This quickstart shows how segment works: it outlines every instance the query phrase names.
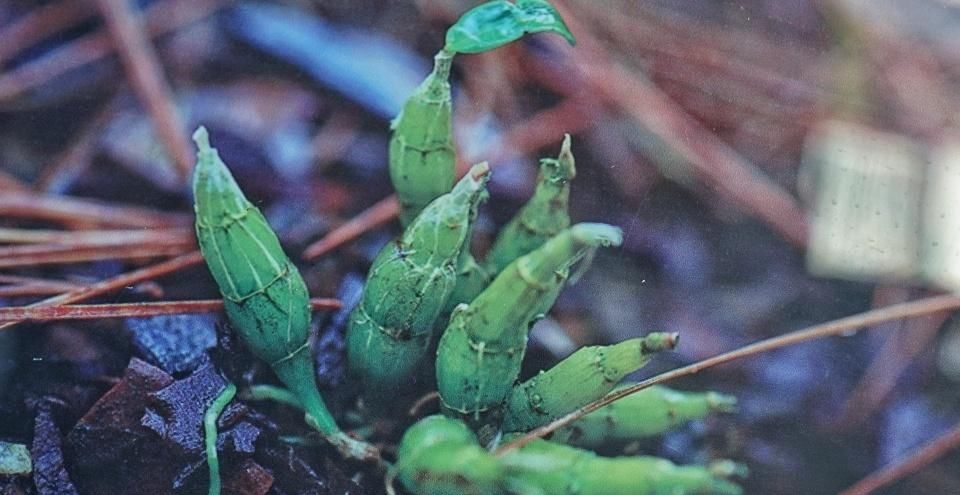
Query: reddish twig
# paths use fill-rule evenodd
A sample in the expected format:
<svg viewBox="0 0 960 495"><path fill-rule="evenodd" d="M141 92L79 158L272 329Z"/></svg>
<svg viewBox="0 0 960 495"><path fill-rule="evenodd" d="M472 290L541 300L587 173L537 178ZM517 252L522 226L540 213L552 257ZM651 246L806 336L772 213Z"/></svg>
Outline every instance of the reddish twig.
<svg viewBox="0 0 960 495"><path fill-rule="evenodd" d="M188 226L192 224L192 215L163 213L151 209L125 206L118 206L93 200L58 196L49 196L32 193L5 193L0 196L0 217L50 221L71 226L95 226L129 228L163 228Z"/></svg>
<svg viewBox="0 0 960 495"><path fill-rule="evenodd" d="M936 314L931 314L902 324L907 327L904 332L897 332L888 336L883 345L869 365L842 408L838 418L832 426L838 429L846 429L863 423L873 410L883 402L896 385L899 378L921 352L929 348L944 322L951 316L947 311Z"/></svg>
<svg viewBox="0 0 960 495"><path fill-rule="evenodd" d="M78 0L65 0L38 7L14 21L0 30L0 63L7 61L18 52L63 30L75 26L92 18L94 13L86 1Z"/></svg>
<svg viewBox="0 0 960 495"><path fill-rule="evenodd" d="M706 369L758 354L821 338L846 334L855 330L890 321L942 312L960 308L960 296L947 295L927 298L868 311L761 341L679 368L661 374L613 392L523 436L500 447L497 452L501 454L505 452L522 446L537 438L541 438L617 400L652 386L679 378L695 374Z"/></svg>
<svg viewBox="0 0 960 495"><path fill-rule="evenodd" d="M25 192L31 189L22 181L7 172L0 170L0 191L7 192Z"/></svg>
<svg viewBox="0 0 960 495"><path fill-rule="evenodd" d="M559 143L565 133L575 134L594 125L597 115L585 102L575 98L568 98L552 107L541 111L527 119L514 125L503 134L503 144L489 159L491 163L499 163L515 155L523 155L531 153L549 145Z"/></svg>
<svg viewBox="0 0 960 495"><path fill-rule="evenodd" d="M33 296L59 294L77 289L82 286L75 283L57 280L2 274L0 274L0 284L9 284L11 285L0 286L0 297Z"/></svg>
<svg viewBox="0 0 960 495"><path fill-rule="evenodd" d="M380 201L330 232L322 238L306 248L302 256L304 260L312 260L325 255L332 251L364 234L385 224L396 218L399 211L399 205L394 194Z"/></svg>
<svg viewBox="0 0 960 495"><path fill-rule="evenodd" d="M915 450L904 458L897 462L869 475L838 495L868 495L888 485L920 470L950 452L960 447L960 423L940 436Z"/></svg>
<svg viewBox="0 0 960 495"><path fill-rule="evenodd" d="M79 320L113 318L142 317L189 313L208 313L223 310L223 300L191 300L189 301L177 301L130 303L75 305L36 307L28 306L0 308L0 322L44 321L61 320ZM310 301L312 311L336 310L342 306L338 299L322 298L315 298Z"/></svg>
<svg viewBox="0 0 960 495"><path fill-rule="evenodd" d="M172 92L165 79L161 65L138 14L133 12L127 0L98 0L98 4L113 38L115 49L118 51L128 79L138 96L145 105L157 131L179 173L181 181L185 184L192 171L193 163L191 148L186 134L184 125L172 101Z"/></svg>
<svg viewBox="0 0 960 495"><path fill-rule="evenodd" d="M203 262L203 258L199 250L190 253L95 283L88 286L31 304L30 307L43 307L63 305L79 302L104 294L119 290L138 283L160 277ZM0 330L6 329L18 323L18 320L0 324Z"/></svg>
<svg viewBox="0 0 960 495"><path fill-rule="evenodd" d="M180 228L167 228L143 230L94 230L72 231L4 228L0 227L0 243L27 244L57 244L78 247L133 244L181 244L193 241L193 230Z"/></svg>
<svg viewBox="0 0 960 495"><path fill-rule="evenodd" d="M0 101L9 101L23 93L32 89L69 71L102 59L112 54L114 47L110 36L104 32L97 32L75 40L61 48L52 51L46 55L0 75ZM155 2L147 11L147 31L151 38L166 34L210 15L230 0L177 0L165 2Z"/></svg>
<svg viewBox="0 0 960 495"><path fill-rule="evenodd" d="M44 265L78 263L101 260L120 259L138 259L179 255L196 248L194 241L190 240L186 242L157 244L134 244L112 245L79 246L63 245L33 245L0 247L0 268L29 267Z"/></svg>

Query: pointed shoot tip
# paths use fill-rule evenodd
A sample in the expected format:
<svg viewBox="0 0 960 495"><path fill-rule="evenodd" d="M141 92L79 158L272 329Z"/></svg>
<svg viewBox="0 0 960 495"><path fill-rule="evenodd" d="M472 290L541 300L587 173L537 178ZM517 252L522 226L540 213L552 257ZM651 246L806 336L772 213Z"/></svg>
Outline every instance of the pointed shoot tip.
<svg viewBox="0 0 960 495"><path fill-rule="evenodd" d="M201 151L206 150L210 148L209 137L208 131L205 127L201 125L196 130L193 134L192 138L198 147Z"/></svg>

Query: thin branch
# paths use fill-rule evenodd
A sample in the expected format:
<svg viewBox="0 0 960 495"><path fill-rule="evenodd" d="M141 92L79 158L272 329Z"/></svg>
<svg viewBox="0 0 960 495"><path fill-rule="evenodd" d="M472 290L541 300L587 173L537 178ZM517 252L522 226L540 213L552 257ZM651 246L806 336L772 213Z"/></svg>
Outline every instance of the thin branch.
<svg viewBox="0 0 960 495"><path fill-rule="evenodd" d="M166 243L181 243L190 242L193 238L194 234L191 229L179 228L156 229L94 230L74 231L4 228L0 226L0 243L23 244L54 244L78 247L82 246L86 247L112 245Z"/></svg>
<svg viewBox="0 0 960 495"><path fill-rule="evenodd" d="M26 192L30 190L28 186L18 178L5 171L0 170L0 192Z"/></svg>
<svg viewBox="0 0 960 495"><path fill-rule="evenodd" d="M195 244L191 239L176 243L150 244L129 244L82 246L58 245L32 245L0 247L0 268L30 267L44 265L78 263L102 260L117 259L139 259L179 255L196 248Z"/></svg>
<svg viewBox="0 0 960 495"><path fill-rule="evenodd" d="M950 430L912 452L904 458L897 462L871 474L838 495L867 495L905 477L916 472L937 460L960 446L960 423Z"/></svg>
<svg viewBox="0 0 960 495"><path fill-rule="evenodd" d="M8 218L22 218L49 221L72 226L96 226L130 228L164 228L188 226L192 224L192 215L162 213L152 209L127 206L120 206L88 199L44 195L35 193L24 193L6 192L0 195L0 217Z"/></svg>
<svg viewBox="0 0 960 495"><path fill-rule="evenodd" d="M172 101L172 92L164 76L162 67L139 15L132 10L128 0L97 0L100 10L113 37L115 49L118 51L128 79L138 96L145 105L157 131L179 173L181 181L185 185L192 171L193 163L191 148L185 132L185 127Z"/></svg>
<svg viewBox="0 0 960 495"><path fill-rule="evenodd" d="M28 306L0 308L0 322L103 319L108 318L145 317L163 315L190 313L209 313L223 310L223 300L203 300L102 304L35 307ZM316 298L310 301L312 311L336 310L342 306L338 299Z"/></svg>
<svg viewBox="0 0 960 495"><path fill-rule="evenodd" d="M36 8L18 18L0 30L0 63L6 62L20 51L61 31L85 22L93 17L94 13L85 0L63 0Z"/></svg>
<svg viewBox="0 0 960 495"><path fill-rule="evenodd" d="M375 229L393 220L399 212L399 206L395 194L385 198L333 230L323 237L306 248L302 256L303 260L312 260L323 256L345 244L356 239L365 233Z"/></svg>
<svg viewBox="0 0 960 495"><path fill-rule="evenodd" d="M82 37L35 60L21 65L0 75L0 102L12 100L23 93L39 86L71 70L100 60L112 54L114 49L111 38L107 33L99 31ZM210 15L230 0L178 0L170 2L155 2L147 11L147 31L151 38L158 37L181 28Z"/></svg>
<svg viewBox="0 0 960 495"><path fill-rule="evenodd" d="M104 294L116 291L138 283L160 277L203 262L203 257L198 250L187 254L110 278L79 289L64 293L54 297L48 298L30 305L30 307L44 307L64 305L79 302ZM16 325L20 321L12 321L0 324L0 330L4 330Z"/></svg>
<svg viewBox="0 0 960 495"><path fill-rule="evenodd" d="M861 313L754 343L650 378L616 391L596 401L590 403L548 424L533 430L519 438L500 447L497 452L501 454L516 448L522 447L534 439L543 437L617 400L645 389L651 386L698 373L702 370L754 355L825 337L842 335L863 328L894 320L931 314L960 308L960 296L946 295L917 300Z"/></svg>

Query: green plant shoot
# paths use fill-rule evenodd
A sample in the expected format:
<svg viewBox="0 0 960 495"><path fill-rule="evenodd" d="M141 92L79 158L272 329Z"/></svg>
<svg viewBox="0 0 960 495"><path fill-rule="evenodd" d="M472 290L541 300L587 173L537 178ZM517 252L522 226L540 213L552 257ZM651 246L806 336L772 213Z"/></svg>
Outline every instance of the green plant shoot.
<svg viewBox="0 0 960 495"><path fill-rule="evenodd" d="M658 435L694 419L701 419L714 412L732 412L737 405L734 397L712 392L700 393L676 391L662 386L654 386L616 401L584 417L554 434L552 440L588 448L598 448L605 445L620 445L637 439Z"/></svg>
<svg viewBox="0 0 960 495"><path fill-rule="evenodd" d="M554 8L545 0L521 0L516 3L501 1L488 2L465 13L448 31L446 47L435 55L433 70L406 101L400 113L391 124L392 133L389 148L389 165L390 175L400 203L400 220L402 225L407 226L429 202L450 190L455 180L456 164L451 125L452 113L452 100L449 80L452 60L456 53L476 53L492 49L520 38L523 34L549 31L561 34L573 45L574 39Z"/></svg>
<svg viewBox="0 0 960 495"><path fill-rule="evenodd" d="M607 394L627 375L646 365L655 353L675 347L678 334L652 333L643 338L631 339L614 345L583 347L553 367L516 386L509 397L502 430L508 432L527 431L547 423Z"/></svg>
<svg viewBox="0 0 960 495"><path fill-rule="evenodd" d="M484 266L488 272L495 274L499 272L515 259L532 251L570 225L570 219L568 211L570 182L576 175L575 160L571 150L571 139L569 135L565 135L559 156L555 159L549 158L542 159L536 188L531 198L502 230L488 253Z"/></svg>
<svg viewBox="0 0 960 495"><path fill-rule="evenodd" d="M514 3L503 0L498 0L482 4L466 12L447 32L445 50L460 53L477 53L493 49L518 39L527 33L554 32L564 37L571 45L575 44L575 39L556 9L545 0L518 0Z"/></svg>
<svg viewBox="0 0 960 495"><path fill-rule="evenodd" d="M455 157L451 126L451 94L449 77L453 53L442 49L435 57L433 70L408 99L401 112L391 124L392 134L389 145L389 167L391 179L399 200L401 225L408 225L427 204L451 189L455 179Z"/></svg>
<svg viewBox="0 0 960 495"><path fill-rule="evenodd" d="M215 149L211 147L206 129L200 127L193 136L199 148L193 186L195 205L197 239L204 258L224 298L225 311L236 332L257 357L269 363L281 381L296 395L306 411L306 420L346 456L357 458L371 458L377 454L372 447L349 437L339 429L324 403L316 386L312 359L308 343L310 318L309 298L305 283L296 268L284 253L276 236L259 210L247 200Z"/></svg>
<svg viewBox="0 0 960 495"><path fill-rule="evenodd" d="M463 422L437 415L421 419L406 431L398 447L397 462L394 467L400 481L408 490L419 495L497 495L503 492L498 487L503 477L496 458L479 446L476 436Z"/></svg>
<svg viewBox="0 0 960 495"><path fill-rule="evenodd" d="M523 447L506 453L500 461L508 485L514 487L516 492L547 495L698 495L703 494L740 495L743 491L739 486L725 479L714 469L698 466L678 466L665 459L642 456L620 457L600 457L592 452L544 440L536 440Z"/></svg>
<svg viewBox="0 0 960 495"><path fill-rule="evenodd" d="M375 409L379 403L394 396L406 384L411 382L430 344L436 321L456 283L456 264L469 238L470 222L478 204L485 196L485 185L489 176L489 167L485 162L473 167L451 192L436 199L409 225L401 237L384 247L372 265L361 301L351 315L347 332L347 351L350 371L359 381L367 402Z"/></svg>
<svg viewBox="0 0 960 495"><path fill-rule="evenodd" d="M538 249L514 261L471 303L457 306L439 343L437 358L437 382L443 409L448 413L478 423L496 421L501 407L513 388L525 350L529 326L545 307L549 307L565 281L569 266L597 247L619 245L622 239L620 230L609 225L585 223L576 225L560 233Z"/></svg>
<svg viewBox="0 0 960 495"><path fill-rule="evenodd" d="M227 406L233 399L237 390L236 386L232 383L227 383L223 391L216 397L207 410L204 415L204 432L205 448L210 478L208 491L208 495L220 495L221 491L221 484L219 460L216 446L217 438L217 420Z"/></svg>
<svg viewBox="0 0 960 495"><path fill-rule="evenodd" d="M457 419L437 415L424 418L409 428L399 447L395 469L399 479L406 488L417 495L458 495L465 494L488 495L514 494L525 495L682 495L710 494L738 495L742 490L724 477L743 471L735 463L721 461L708 467L693 466L681 467L665 460L648 457L599 457L591 452L542 440L536 440L525 446L499 457L479 447L475 436L465 424Z"/></svg>

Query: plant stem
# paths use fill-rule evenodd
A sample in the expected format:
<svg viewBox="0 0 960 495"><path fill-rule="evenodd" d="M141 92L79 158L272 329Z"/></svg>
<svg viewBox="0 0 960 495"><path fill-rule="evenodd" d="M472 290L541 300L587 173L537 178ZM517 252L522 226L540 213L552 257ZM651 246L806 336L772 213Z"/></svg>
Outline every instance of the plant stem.
<svg viewBox="0 0 960 495"><path fill-rule="evenodd" d="M500 447L497 451L498 456L523 446L535 439L543 437L617 400L654 385L697 373L703 370L739 359L809 341L825 337L841 335L865 327L876 325L884 322L960 308L960 296L944 295L894 305L861 313L754 343L650 378L616 391L598 400L584 406L548 424L534 430Z"/></svg>

